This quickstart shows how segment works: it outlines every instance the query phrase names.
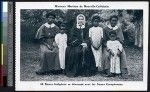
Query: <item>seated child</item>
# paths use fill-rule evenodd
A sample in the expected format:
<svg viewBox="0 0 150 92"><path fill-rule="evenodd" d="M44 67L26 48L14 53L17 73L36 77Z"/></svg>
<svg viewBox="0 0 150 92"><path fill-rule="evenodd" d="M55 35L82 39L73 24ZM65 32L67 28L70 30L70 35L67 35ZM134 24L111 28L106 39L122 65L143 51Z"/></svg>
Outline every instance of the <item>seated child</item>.
<svg viewBox="0 0 150 92"><path fill-rule="evenodd" d="M64 74L65 64L65 54L67 46L67 34L65 33L66 27L65 23L61 23L63 24L60 24L60 33L58 33L55 37L55 41L59 49L59 56L60 66L63 71Z"/></svg>
<svg viewBox="0 0 150 92"><path fill-rule="evenodd" d="M117 40L116 34L117 33L113 31L109 33L109 39L111 39L107 41L107 49L110 54L110 75L109 73L108 77L120 76L121 72L120 66L121 68L120 63L120 53L121 53L123 48L121 43Z"/></svg>

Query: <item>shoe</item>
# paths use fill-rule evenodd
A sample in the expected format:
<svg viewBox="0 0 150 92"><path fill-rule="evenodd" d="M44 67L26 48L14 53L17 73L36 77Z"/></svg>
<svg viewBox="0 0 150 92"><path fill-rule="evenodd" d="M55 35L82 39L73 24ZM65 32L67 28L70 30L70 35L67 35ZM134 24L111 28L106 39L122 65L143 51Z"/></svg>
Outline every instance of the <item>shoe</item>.
<svg viewBox="0 0 150 92"><path fill-rule="evenodd" d="M39 75L46 75L47 73L46 72L36 71L36 74Z"/></svg>
<svg viewBox="0 0 150 92"><path fill-rule="evenodd" d="M89 77L89 75L87 74L84 74L80 76L84 77Z"/></svg>
<svg viewBox="0 0 150 92"><path fill-rule="evenodd" d="M47 71L46 74L50 75L54 74L52 72L54 71Z"/></svg>
<svg viewBox="0 0 150 92"><path fill-rule="evenodd" d="M114 74L108 74L110 75L106 75L106 77L114 77Z"/></svg>
<svg viewBox="0 0 150 92"><path fill-rule="evenodd" d="M124 79L128 79L128 77L126 76L122 76L119 78Z"/></svg>
<svg viewBox="0 0 150 92"><path fill-rule="evenodd" d="M121 74L115 74L116 77L121 77Z"/></svg>
<svg viewBox="0 0 150 92"><path fill-rule="evenodd" d="M57 70L53 71L52 70L52 74L57 75L59 74Z"/></svg>
<svg viewBox="0 0 150 92"><path fill-rule="evenodd" d="M66 75L64 74L66 74L65 70L62 70L62 74Z"/></svg>

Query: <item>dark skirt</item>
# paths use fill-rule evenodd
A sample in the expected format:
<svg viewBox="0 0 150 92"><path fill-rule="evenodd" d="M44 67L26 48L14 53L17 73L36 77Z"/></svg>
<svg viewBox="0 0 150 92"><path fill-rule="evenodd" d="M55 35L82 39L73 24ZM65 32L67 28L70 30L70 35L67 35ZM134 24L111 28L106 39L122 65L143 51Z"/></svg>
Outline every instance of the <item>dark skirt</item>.
<svg viewBox="0 0 150 92"><path fill-rule="evenodd" d="M52 51L48 49L45 45L40 45L41 53L40 58L41 56L40 60L41 58L40 63L40 67L39 71L42 72L48 72L52 70L61 70L60 65L59 59L59 55L58 48L56 47L54 47Z"/></svg>
<svg viewBox="0 0 150 92"><path fill-rule="evenodd" d="M65 67L66 65L65 69L66 75L69 77L74 77L82 75L86 75L84 76L88 75L87 76L95 74L96 68L95 64L94 57L91 50L87 48L86 50L85 48L84 54L83 53L82 46L73 47L69 46L71 47L67 47L66 52L66 56ZM84 62L83 59L83 55L84 55Z"/></svg>
<svg viewBox="0 0 150 92"><path fill-rule="evenodd" d="M83 73L82 74L86 76L91 76L96 74L97 70L95 61L93 53L91 48L90 47L86 49L85 48L84 57L83 69Z"/></svg>
<svg viewBox="0 0 150 92"><path fill-rule="evenodd" d="M65 72L68 77L72 77L70 76L74 77L77 76L81 74L82 64L81 59L82 61L82 56L81 58L82 54L82 53L79 51L80 47L67 47L66 51L66 55L64 56L66 56L65 63Z"/></svg>

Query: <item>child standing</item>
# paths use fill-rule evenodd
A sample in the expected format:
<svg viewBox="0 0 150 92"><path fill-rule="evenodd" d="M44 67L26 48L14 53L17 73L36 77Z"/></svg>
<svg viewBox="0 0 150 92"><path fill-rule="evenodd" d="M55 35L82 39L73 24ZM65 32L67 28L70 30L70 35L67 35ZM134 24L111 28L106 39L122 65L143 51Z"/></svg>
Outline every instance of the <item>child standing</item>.
<svg viewBox="0 0 150 92"><path fill-rule="evenodd" d="M100 17L99 16L95 16L92 18L92 22L93 28L92 26L89 30L89 35L91 42L91 48L94 56L97 69L101 67L102 59L102 42L103 34L103 30L100 26L99 28Z"/></svg>
<svg viewBox="0 0 150 92"><path fill-rule="evenodd" d="M67 46L67 34L65 33L66 27L64 23L63 22L60 26L60 33L58 33L55 37L55 41L59 49L59 56L60 66L64 73L65 65L65 54Z"/></svg>
<svg viewBox="0 0 150 92"><path fill-rule="evenodd" d="M109 39L111 40L108 40L106 46L107 44L107 50L110 54L110 75L109 73L108 77L112 77L116 75L116 76L120 76L121 72L120 66L121 68L120 63L120 53L121 53L123 48L121 43L117 40L116 34L117 33L113 31L109 33Z"/></svg>

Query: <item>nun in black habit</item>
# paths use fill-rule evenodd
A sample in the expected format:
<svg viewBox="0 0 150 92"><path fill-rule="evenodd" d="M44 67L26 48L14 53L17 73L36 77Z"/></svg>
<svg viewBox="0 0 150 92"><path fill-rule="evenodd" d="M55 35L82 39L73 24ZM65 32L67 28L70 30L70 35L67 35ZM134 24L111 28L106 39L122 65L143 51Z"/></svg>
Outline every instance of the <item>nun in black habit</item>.
<svg viewBox="0 0 150 92"><path fill-rule="evenodd" d="M82 36L82 31L80 29L76 28L76 22L73 23L75 23L72 28L73 29L68 30L69 34L68 32L68 40L67 44L68 46L66 50L66 56L65 54L66 58L65 64L66 68L65 66L65 72L66 76L70 77L85 76L91 76L96 74L96 68L94 58L92 51L90 47L91 47L91 43L89 38L88 35L89 32L88 31L89 28L86 24L84 29L82 29L83 31L83 39Z"/></svg>

